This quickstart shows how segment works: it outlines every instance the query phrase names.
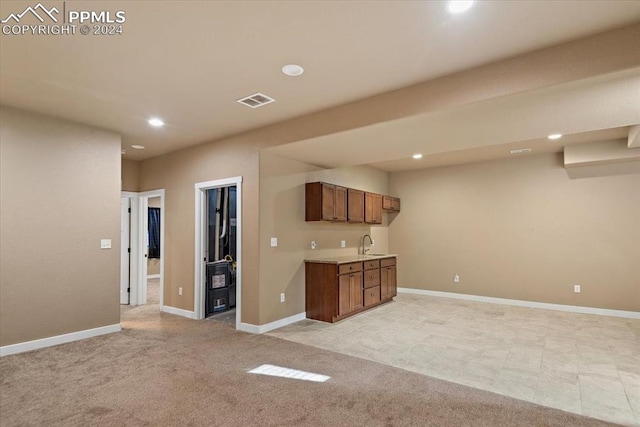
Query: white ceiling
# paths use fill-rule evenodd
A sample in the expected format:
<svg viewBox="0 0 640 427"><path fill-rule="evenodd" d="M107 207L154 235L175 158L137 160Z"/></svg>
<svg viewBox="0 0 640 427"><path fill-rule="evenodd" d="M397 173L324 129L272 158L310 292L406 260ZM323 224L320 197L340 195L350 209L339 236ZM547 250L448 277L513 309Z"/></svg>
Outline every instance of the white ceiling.
<svg viewBox="0 0 640 427"><path fill-rule="evenodd" d="M68 7L80 5L89 10L126 11L123 36L0 36L0 103L28 109L122 133L127 158L139 160L402 87L525 52L594 34L640 20L640 1L557 1L479 1L466 15L448 15L443 1L162 1L124 1L67 2ZM259 91L276 98L276 102L254 110L235 103L236 99ZM18 13L38 1L1 1L0 17ZM305 66L305 73L299 78L285 77L279 70L288 62ZM152 116L162 117L168 125L161 129L150 128L145 121ZM55 5L62 11L62 1L42 1L48 7ZM147 146L143 152L129 149L133 143Z"/></svg>

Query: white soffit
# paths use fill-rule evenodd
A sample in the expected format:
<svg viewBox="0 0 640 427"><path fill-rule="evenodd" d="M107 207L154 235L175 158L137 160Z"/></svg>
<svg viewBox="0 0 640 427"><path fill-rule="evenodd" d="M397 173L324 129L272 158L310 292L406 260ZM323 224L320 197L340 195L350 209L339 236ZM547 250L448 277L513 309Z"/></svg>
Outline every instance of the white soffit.
<svg viewBox="0 0 640 427"><path fill-rule="evenodd" d="M628 147L631 148L636 148L640 147L640 125L634 125L636 126L632 126L629 130L628 137Z"/></svg>
<svg viewBox="0 0 640 427"><path fill-rule="evenodd" d="M430 155L544 138L549 134L558 131L569 134L624 127L636 123L640 114L640 106L637 101L637 88L640 84L640 73L636 69L601 77L490 100L447 110L434 112L376 124L347 131L274 147L269 149L272 153L323 167L336 167L360 164L371 164L384 170L395 170L390 162L405 158L412 169L418 167L410 158L413 153L422 152L426 159Z"/></svg>

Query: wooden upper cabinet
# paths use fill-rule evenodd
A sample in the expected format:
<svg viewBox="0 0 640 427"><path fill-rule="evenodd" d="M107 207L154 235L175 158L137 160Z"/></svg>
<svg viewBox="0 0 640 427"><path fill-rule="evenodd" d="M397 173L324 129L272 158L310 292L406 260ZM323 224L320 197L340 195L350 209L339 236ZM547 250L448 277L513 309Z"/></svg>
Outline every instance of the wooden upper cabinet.
<svg viewBox="0 0 640 427"><path fill-rule="evenodd" d="M365 192L365 222L372 224L382 224L382 195L373 193Z"/></svg>
<svg viewBox="0 0 640 427"><path fill-rule="evenodd" d="M348 209L347 222L360 223L364 222L364 192L359 190L351 189L349 188L347 191L347 205Z"/></svg>
<svg viewBox="0 0 640 427"><path fill-rule="evenodd" d="M383 210L396 212L400 211L400 199L396 197L388 196L383 196L382 203L382 208Z"/></svg>
<svg viewBox="0 0 640 427"><path fill-rule="evenodd" d="M341 222L378 224L382 224L382 212L398 212L400 208L400 198L382 195L322 182L306 183L305 190L305 221L324 221Z"/></svg>
<svg viewBox="0 0 640 427"><path fill-rule="evenodd" d="M335 215L335 186L328 184L321 184L322 192L322 199L321 203L322 209L322 220L333 220Z"/></svg>
<svg viewBox="0 0 640 427"><path fill-rule="evenodd" d="M347 221L347 188L339 186L335 186L334 197L334 214L333 221Z"/></svg>
<svg viewBox="0 0 640 427"><path fill-rule="evenodd" d="M314 183L307 183L305 187L305 221L318 221L322 220L331 221L347 221L347 188L331 184L316 182Z"/></svg>

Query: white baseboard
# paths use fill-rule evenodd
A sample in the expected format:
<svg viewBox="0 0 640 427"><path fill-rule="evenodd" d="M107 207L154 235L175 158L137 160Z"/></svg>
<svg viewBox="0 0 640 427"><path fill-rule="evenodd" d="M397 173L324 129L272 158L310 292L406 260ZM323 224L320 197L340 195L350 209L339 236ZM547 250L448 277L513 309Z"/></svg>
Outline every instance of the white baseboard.
<svg viewBox="0 0 640 427"><path fill-rule="evenodd" d="M566 305L519 300L490 297L466 294L427 290L410 288L399 288L396 290L401 293L413 294L466 300L516 306L543 309L577 313L626 318L635 319L640 319L640 312L626 311L589 307Z"/></svg>
<svg viewBox="0 0 640 427"><path fill-rule="evenodd" d="M166 313L176 315L187 318L196 320L197 319L196 314L194 311L190 311L173 307L169 306L160 306L160 311Z"/></svg>
<svg viewBox="0 0 640 427"><path fill-rule="evenodd" d="M246 332L257 334L262 334L279 328L302 320L306 319L306 311L298 314L272 322L262 325L256 325L244 323L240 323L239 330Z"/></svg>
<svg viewBox="0 0 640 427"><path fill-rule="evenodd" d="M34 350L71 342L102 335L121 331L121 324L115 324L66 334L15 344L0 347L0 357Z"/></svg>
<svg viewBox="0 0 640 427"><path fill-rule="evenodd" d="M151 275L147 275L147 279L158 279L162 276L159 274L155 274Z"/></svg>

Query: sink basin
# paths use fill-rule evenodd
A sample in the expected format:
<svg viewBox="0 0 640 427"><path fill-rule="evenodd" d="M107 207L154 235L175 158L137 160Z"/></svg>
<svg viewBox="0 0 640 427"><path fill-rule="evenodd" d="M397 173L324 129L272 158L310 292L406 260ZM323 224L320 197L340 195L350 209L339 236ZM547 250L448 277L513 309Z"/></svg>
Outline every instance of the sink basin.
<svg viewBox="0 0 640 427"><path fill-rule="evenodd" d="M388 254L369 253L368 253L364 256L370 256L374 257L387 256Z"/></svg>

